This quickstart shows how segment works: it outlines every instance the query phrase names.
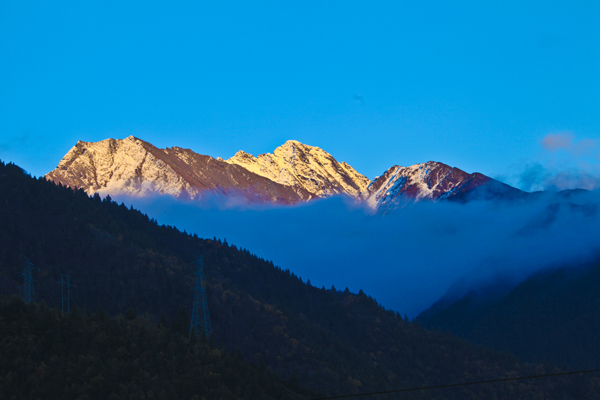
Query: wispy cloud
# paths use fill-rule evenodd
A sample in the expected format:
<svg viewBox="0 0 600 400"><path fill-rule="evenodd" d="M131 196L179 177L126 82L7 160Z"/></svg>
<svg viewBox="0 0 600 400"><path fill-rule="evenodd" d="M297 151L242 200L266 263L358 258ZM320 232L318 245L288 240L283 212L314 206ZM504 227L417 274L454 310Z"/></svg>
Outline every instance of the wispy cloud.
<svg viewBox="0 0 600 400"><path fill-rule="evenodd" d="M559 133L557 134L549 134L543 138L541 143L544 148L548 150L553 151L560 149L565 149L571 147L573 142L573 135L568 133Z"/></svg>
<svg viewBox="0 0 600 400"><path fill-rule="evenodd" d="M535 161L526 162L512 167L512 173L504 177L507 183L515 185L526 191L549 190L579 189L593 190L600 187L600 141L593 139L578 139L571 131L547 134L540 142L541 152Z"/></svg>
<svg viewBox="0 0 600 400"><path fill-rule="evenodd" d="M572 132L562 132L560 133L548 134L542 139L541 143L544 149L550 152L555 152L564 151L575 157L579 157L591 154L597 151L598 140L586 139L576 140Z"/></svg>

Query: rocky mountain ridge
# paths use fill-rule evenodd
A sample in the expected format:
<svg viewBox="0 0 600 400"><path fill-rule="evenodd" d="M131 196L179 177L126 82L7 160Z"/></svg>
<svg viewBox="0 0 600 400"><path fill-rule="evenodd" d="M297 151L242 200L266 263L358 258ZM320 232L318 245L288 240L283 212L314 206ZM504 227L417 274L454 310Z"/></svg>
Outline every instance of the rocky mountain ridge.
<svg viewBox="0 0 600 400"><path fill-rule="evenodd" d="M256 157L241 150L227 160L199 154L191 150L177 147L161 149L131 135L125 139L108 139L98 142L78 142L62 159L56 169L46 174L46 179L74 188L82 189L89 194L125 194L139 196L162 194L194 199L209 193L241 197L251 202L285 204L291 204L338 195L345 195L366 204L374 210L388 211L410 202L425 200L467 200L483 193L486 198L517 196L525 193L479 173L469 174L457 168L433 161L408 167L394 166L372 182L345 162L338 162L332 155L317 147L306 145L291 139L270 153L261 154Z"/></svg>
<svg viewBox="0 0 600 400"><path fill-rule="evenodd" d="M160 149L140 139L131 136L123 140L107 139L96 143L79 141L63 158L56 169L46 175L47 179L70 187L83 189L88 194L99 193L125 194L139 196L144 196L156 193L194 199L206 192L218 194L237 195L251 201L290 204L313 198L312 194L300 188L293 189L257 175L240 166L177 147Z"/></svg>
<svg viewBox="0 0 600 400"><path fill-rule="evenodd" d="M318 147L308 146L294 140L289 140L283 145L275 149L273 153L260 154L257 158L241 150L232 157L226 161L241 166L252 172L276 182L287 186L302 188L320 197L325 197L338 194L345 194L355 197L360 197L370 183L369 179L357 172L348 164L344 162L339 162L328 153Z"/></svg>
<svg viewBox="0 0 600 400"><path fill-rule="evenodd" d="M434 201L446 199L457 201L465 201L473 199L513 198L523 196L526 193L479 173L469 174L459 169L439 162L430 161L425 163L417 164L409 167L393 166L371 184L363 194L363 198L372 209L388 211L407 203L422 200L430 200Z"/></svg>

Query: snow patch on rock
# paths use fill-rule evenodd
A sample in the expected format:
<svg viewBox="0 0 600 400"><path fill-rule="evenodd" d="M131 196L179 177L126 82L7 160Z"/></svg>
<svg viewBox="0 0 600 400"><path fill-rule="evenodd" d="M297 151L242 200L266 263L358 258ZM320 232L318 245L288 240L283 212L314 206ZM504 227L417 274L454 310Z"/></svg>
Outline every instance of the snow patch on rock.
<svg viewBox="0 0 600 400"><path fill-rule="evenodd" d="M357 172L348 164L344 162L339 162L331 155L318 147L305 145L295 140L290 140L274 150L273 154L267 153L261 154L257 157L240 150L226 162L239 165L250 171L284 185L304 189L320 197L325 197L338 194L345 194L357 198L364 192L370 183L369 179Z"/></svg>

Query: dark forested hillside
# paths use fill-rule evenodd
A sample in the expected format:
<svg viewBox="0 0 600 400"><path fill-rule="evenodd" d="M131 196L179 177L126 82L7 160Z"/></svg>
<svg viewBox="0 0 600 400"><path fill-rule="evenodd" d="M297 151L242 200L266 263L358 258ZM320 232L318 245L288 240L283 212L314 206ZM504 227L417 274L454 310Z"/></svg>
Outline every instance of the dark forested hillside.
<svg viewBox="0 0 600 400"><path fill-rule="evenodd" d="M146 317L137 317L132 312L111 319L101 308L93 316L75 309L69 314L34 303L26 304L21 299L0 296L0 399L126 399L220 399L295 399L306 398L306 394L299 394L289 387L294 383L283 383L271 372L244 362L238 355L214 348L197 340L189 342L180 335L172 333L165 324L154 325Z"/></svg>
<svg viewBox="0 0 600 400"><path fill-rule="evenodd" d="M598 337L600 330L600 261L584 269L563 269L538 274L531 277L502 298L488 298L471 294L436 312L431 310L422 314L419 319L424 326L440 328L461 335L474 342L515 354L525 360L536 362L547 361L564 367L580 369L592 369L600 367L600 341Z"/></svg>
<svg viewBox="0 0 600 400"><path fill-rule="evenodd" d="M283 379L296 381L302 386L324 395L348 394L424 385L433 385L555 372L554 367L520 363L515 357L475 346L448 333L428 331L381 307L366 294L312 287L289 272L223 241L197 238L171 227L160 226L141 213L97 196L90 198L81 191L73 191L44 180L30 177L15 165L0 164L0 290L3 294L16 295L26 256L35 264L36 299L56 308L60 305L60 287L56 283L64 273L71 278L73 303L80 308L94 310L100 305L112 316L130 309L157 323L163 314L174 331L186 335L193 294L194 261L200 254L204 257L208 299L216 346L242 353L244 359L271 370ZM530 399L535 392L547 398L574 399L600 397L599 380L593 377L571 377L548 380L534 380L482 386L467 386L438 392L416 393L408 398L464 399L469 398L497 398Z"/></svg>

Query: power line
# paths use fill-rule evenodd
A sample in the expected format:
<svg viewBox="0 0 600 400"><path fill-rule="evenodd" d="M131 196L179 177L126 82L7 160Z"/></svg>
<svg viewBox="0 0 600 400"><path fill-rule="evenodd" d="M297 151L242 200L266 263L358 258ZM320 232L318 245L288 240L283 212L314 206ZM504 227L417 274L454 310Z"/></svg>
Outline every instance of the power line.
<svg viewBox="0 0 600 400"><path fill-rule="evenodd" d="M593 370L587 370L566 372L542 375L538 375L521 377L507 378L483 381L460 383L432 386L401 389L385 391L364 393L352 395L344 395L328 397L316 398L311 400L328 400L349 398L353 398L376 395L398 393L409 392L423 390L439 389L446 388L464 386L512 381L532 379L553 377L571 375L589 373L600 372L600 369L595 369Z"/></svg>

